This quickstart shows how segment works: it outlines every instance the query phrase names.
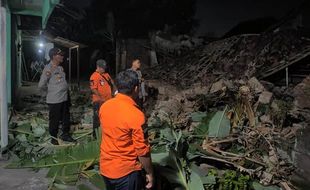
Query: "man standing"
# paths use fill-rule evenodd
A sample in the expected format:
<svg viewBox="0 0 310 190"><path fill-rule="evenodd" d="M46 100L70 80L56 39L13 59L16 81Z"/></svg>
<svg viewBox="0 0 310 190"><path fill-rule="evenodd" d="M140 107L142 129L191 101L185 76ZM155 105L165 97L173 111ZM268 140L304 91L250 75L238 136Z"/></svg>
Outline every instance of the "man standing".
<svg viewBox="0 0 310 190"><path fill-rule="evenodd" d="M145 86L144 79L142 76L141 69L140 71L141 64L140 59L137 57L135 57L132 62L132 66L129 70L135 71L137 73L139 81L139 95L136 99L137 104L143 109L143 104L145 101L147 94L145 90Z"/></svg>
<svg viewBox="0 0 310 190"><path fill-rule="evenodd" d="M150 146L147 139L144 135L143 127L145 123L145 118L143 113L138 108L134 100L138 95L139 80L136 72L129 70L119 73L116 79L116 85L118 89L118 93L114 98L109 100L102 105L99 111L100 122L102 129L102 138L100 152L100 172L104 179L108 190L141 190L143 187L143 179L141 171L142 167L146 172L146 188L151 189L153 185L153 172L150 151Z"/></svg>
<svg viewBox="0 0 310 190"><path fill-rule="evenodd" d="M62 50L58 48L53 48L49 51L49 55L51 60L49 64L45 66L44 70L42 72L38 86L40 90L46 94L46 102L49 108L49 132L52 137L51 143L58 146L57 136L60 123L62 124L62 134L60 138L64 141L72 142L76 141L69 135L70 127L70 118L68 96L68 86L63 68L59 65L63 62L64 54Z"/></svg>
<svg viewBox="0 0 310 190"><path fill-rule="evenodd" d="M97 67L95 72L91 75L90 80L90 86L92 93L93 113L94 111L93 118L93 135L95 139L96 137L96 129L100 126L98 113L100 107L103 103L111 98L112 98L113 88L114 84L113 81L110 76L106 71L107 64L106 63L103 59L99 59L98 61L97 59L96 65Z"/></svg>

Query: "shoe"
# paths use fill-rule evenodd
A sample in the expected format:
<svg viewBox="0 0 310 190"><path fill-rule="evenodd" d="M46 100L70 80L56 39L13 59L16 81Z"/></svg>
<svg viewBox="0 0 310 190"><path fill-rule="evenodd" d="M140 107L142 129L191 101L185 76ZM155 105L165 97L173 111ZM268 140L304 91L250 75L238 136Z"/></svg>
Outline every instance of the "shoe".
<svg viewBox="0 0 310 190"><path fill-rule="evenodd" d="M63 141L70 142L75 142L77 141L73 139L69 134L64 134L66 135L62 135L61 138Z"/></svg>
<svg viewBox="0 0 310 190"><path fill-rule="evenodd" d="M51 144L55 145L59 145L58 140L55 139L51 139Z"/></svg>

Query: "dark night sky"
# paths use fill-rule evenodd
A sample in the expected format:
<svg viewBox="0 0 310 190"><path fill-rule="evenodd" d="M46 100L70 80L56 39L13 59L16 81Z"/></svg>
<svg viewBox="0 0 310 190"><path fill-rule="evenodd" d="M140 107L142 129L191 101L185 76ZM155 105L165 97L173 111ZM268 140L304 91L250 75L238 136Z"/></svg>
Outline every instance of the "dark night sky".
<svg viewBox="0 0 310 190"><path fill-rule="evenodd" d="M196 30L197 35L202 35L208 32L213 33L218 37L224 34L233 27L239 23L243 21L264 17L272 16L278 19L285 15L289 11L300 4L302 0L242 0L212 0L214 1L206 0L197 0L196 19L199 19L200 26Z"/></svg>
<svg viewBox="0 0 310 190"><path fill-rule="evenodd" d="M251 20L264 17L273 17L279 19L282 17L295 7L301 4L302 0L197 0L196 9L196 14L195 19L199 20L199 25L196 29L196 35L203 35L207 33L212 33L215 37L219 37L223 35L239 23L244 21ZM91 5L92 0L65 0L66 2L71 4L71 6L75 6L81 8L85 8Z"/></svg>

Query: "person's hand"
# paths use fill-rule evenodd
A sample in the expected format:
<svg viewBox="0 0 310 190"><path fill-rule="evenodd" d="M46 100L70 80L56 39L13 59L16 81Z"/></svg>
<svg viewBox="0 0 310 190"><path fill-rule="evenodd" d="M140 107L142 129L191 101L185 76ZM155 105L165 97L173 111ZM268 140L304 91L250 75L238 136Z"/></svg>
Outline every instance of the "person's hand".
<svg viewBox="0 0 310 190"><path fill-rule="evenodd" d="M146 174L146 189L148 189L148 190L152 188L154 184L153 185L154 181L153 176L152 174Z"/></svg>

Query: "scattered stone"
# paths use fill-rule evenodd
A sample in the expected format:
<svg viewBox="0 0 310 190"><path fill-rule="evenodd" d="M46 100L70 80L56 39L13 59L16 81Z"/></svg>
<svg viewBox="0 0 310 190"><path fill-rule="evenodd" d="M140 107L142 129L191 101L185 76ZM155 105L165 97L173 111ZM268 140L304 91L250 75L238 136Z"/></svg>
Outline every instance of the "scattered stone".
<svg viewBox="0 0 310 190"><path fill-rule="evenodd" d="M260 83L264 86L267 91L272 91L275 85L273 83L266 81L260 81Z"/></svg>
<svg viewBox="0 0 310 190"><path fill-rule="evenodd" d="M224 91L226 90L225 80L223 79L220 80L212 84L210 91L211 94Z"/></svg>
<svg viewBox="0 0 310 190"><path fill-rule="evenodd" d="M271 182L273 178L273 175L269 173L265 172L263 172L262 174L262 178L261 176L262 180L260 182L261 184L266 185L270 185Z"/></svg>
<svg viewBox="0 0 310 190"><path fill-rule="evenodd" d="M308 77L304 79L302 83L298 84L294 89L294 94L293 94L295 98L294 105L301 109L310 108L310 76L308 76Z"/></svg>
<svg viewBox="0 0 310 190"><path fill-rule="evenodd" d="M272 111L277 112L281 111L280 110L278 103L276 101L272 101L271 106Z"/></svg>
<svg viewBox="0 0 310 190"><path fill-rule="evenodd" d="M262 93L265 89L263 85L254 77L252 77L248 82L248 84L252 90L256 94Z"/></svg>
<svg viewBox="0 0 310 190"><path fill-rule="evenodd" d="M271 101L273 96L273 93L267 91L263 91L259 97L259 98L258 102L262 104L270 104Z"/></svg>
<svg viewBox="0 0 310 190"><path fill-rule="evenodd" d="M260 118L260 120L261 122L267 124L265 123L270 124L272 123L270 115L262 115Z"/></svg>

